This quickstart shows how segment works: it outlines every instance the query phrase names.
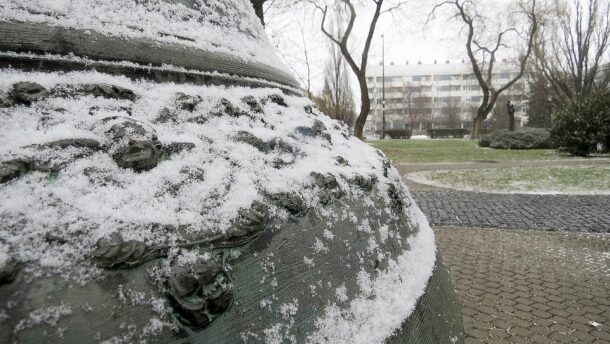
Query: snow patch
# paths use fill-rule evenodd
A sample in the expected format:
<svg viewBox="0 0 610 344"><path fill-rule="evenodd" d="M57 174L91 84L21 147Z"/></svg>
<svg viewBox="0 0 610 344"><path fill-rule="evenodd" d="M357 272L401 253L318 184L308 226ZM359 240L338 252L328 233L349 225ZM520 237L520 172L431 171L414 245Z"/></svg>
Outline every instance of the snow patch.
<svg viewBox="0 0 610 344"><path fill-rule="evenodd" d="M426 285L434 267L436 249L434 239L434 235L423 214L416 206L409 207L410 214L421 225L417 235L408 239L411 250L406 251L395 260L391 260L387 269L375 277L371 277L367 272L361 271L358 275L358 284L361 290L349 303L348 307L344 309L333 303L325 308L324 316L316 320L316 332L308 337L307 343L381 343L399 328L415 307L418 299L423 295Z"/></svg>
<svg viewBox="0 0 610 344"><path fill-rule="evenodd" d="M148 1L94 0L69 1L65 0L3 0L0 4L0 21L11 21L38 23L88 31L89 30L112 36L133 39L149 39L159 43L172 43L209 51L227 54L241 60L280 68L287 70L277 56L259 20L255 15L250 2L245 0L228 2L218 0L194 1L192 5L186 5L180 2L169 2L157 0Z"/></svg>

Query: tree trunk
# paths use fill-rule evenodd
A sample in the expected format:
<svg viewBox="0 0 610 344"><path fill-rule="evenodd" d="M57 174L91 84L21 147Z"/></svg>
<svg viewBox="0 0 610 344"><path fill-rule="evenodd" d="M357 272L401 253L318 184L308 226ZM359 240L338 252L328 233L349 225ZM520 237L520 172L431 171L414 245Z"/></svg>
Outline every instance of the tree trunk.
<svg viewBox="0 0 610 344"><path fill-rule="evenodd" d="M471 140L475 140L480 138L480 129L484 119L478 116L473 119L473 124L472 131L470 137Z"/></svg>
<svg viewBox="0 0 610 344"><path fill-rule="evenodd" d="M360 112L356 121L354 128L354 135L360 139L363 139L363 129L367 118L370 111L370 101L367 87L366 80L363 76L363 78L358 78L360 88L361 98L361 103Z"/></svg>
<svg viewBox="0 0 610 344"><path fill-rule="evenodd" d="M260 20L262 25L265 26L264 15L263 5L266 0L251 0L251 2L254 8L255 12L257 16Z"/></svg>

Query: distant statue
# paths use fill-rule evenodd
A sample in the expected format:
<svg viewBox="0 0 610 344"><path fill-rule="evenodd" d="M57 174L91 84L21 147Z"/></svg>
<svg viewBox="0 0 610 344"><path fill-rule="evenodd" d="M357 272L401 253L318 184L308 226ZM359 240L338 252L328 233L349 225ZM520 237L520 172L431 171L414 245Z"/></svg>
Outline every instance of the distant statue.
<svg viewBox="0 0 610 344"><path fill-rule="evenodd" d="M507 109L509 117L509 131L514 131L515 129L515 117L514 119L515 108L513 104L509 101L507 101Z"/></svg>

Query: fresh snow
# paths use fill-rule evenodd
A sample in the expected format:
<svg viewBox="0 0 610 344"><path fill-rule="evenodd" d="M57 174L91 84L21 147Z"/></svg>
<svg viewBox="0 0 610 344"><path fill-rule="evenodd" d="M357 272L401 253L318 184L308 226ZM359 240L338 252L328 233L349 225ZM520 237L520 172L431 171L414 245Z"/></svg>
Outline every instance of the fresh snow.
<svg viewBox="0 0 610 344"><path fill-rule="evenodd" d="M277 57L259 20L255 15L249 0L237 0L228 2L221 0L195 0L192 9L178 1L172 3L161 0L139 1L106 0L4 0L0 4L0 21L43 23L52 26L94 31L111 36L155 40L158 44L175 43L213 52L224 53L247 62L259 63L286 70L283 64Z"/></svg>
<svg viewBox="0 0 610 344"><path fill-rule="evenodd" d="M226 232L240 211L268 194L283 192L299 193L316 214L328 217L330 222L343 218L354 223L354 230L370 236L379 234L381 241L395 240L395 233L383 226L378 234L366 219L360 220L350 209L336 215L319 205L317 189L308 187L312 184L311 172L333 174L343 190L358 198L363 192L347 181L359 175L374 175L378 180L377 193L388 201L388 181L404 188L396 169L391 168L387 177L383 175L379 151L350 135L344 125L315 111L308 115L303 107L311 104L306 98L282 95L288 106L284 107L267 100L263 106L265 115L252 112L240 99L250 95L260 100L281 92L276 88L257 88L163 84L141 81L94 72L44 73L0 69L0 97L16 82L32 81L60 94L83 84L111 84L132 90L137 96L135 102L82 95L67 96L54 94L31 105L0 109L0 161L29 157L65 165L57 174L34 172L0 185L0 207L0 265L10 258L26 264L29 276L57 274L84 284L101 273L87 258L97 240L117 231L127 240L132 239L151 245L169 245L168 259L148 271L153 279L169 274L171 261L190 263L202 255L196 250L177 249L181 235L171 230L155 231L154 223L174 228L182 225L190 235L203 237ZM358 281L358 290L347 290L342 284L332 286L329 281L310 287L313 294L319 288L336 288L336 295L315 322L316 330L309 338L310 342L342 342L369 343L382 342L398 329L411 312L424 291L435 262L434 236L423 215L406 191L407 214L416 233L406 240L410 248L395 259L388 259L388 267L370 276L363 268L357 276L347 276ZM190 142L196 147L161 162L152 170L139 173L119 168L108 153L97 152L84 157L77 148L61 150L37 149L31 145L60 139L91 138L109 144L105 133L113 122L100 121L111 116L136 120L147 128L154 128L161 143ZM303 299L279 305L283 321L258 334L243 333L244 338L263 336L270 342L294 341L294 320L306 303ZM277 149L266 154L247 144L235 140L235 135L242 129L265 141L280 138L297 149L298 160L279 169L273 168L272 161L288 157ZM121 289L116 292L126 303L149 304L159 315L138 331L126 325L127 338L156 334L168 325L161 320L164 310L158 300L129 289ZM294 133L298 126L312 127L314 120L322 121L333 144L321 137L310 138ZM320 238L310 238L311 254L330 254L327 244L336 239L329 226ZM238 117L209 115L216 110L222 97L249 115ZM262 262L267 284L277 287L276 265L281 262L270 253ZM203 98L193 112L177 109L176 96L178 92ZM91 182L83 173L88 168L95 168L112 181L104 184ZM175 113L177 123L156 123L155 118L166 108ZM46 312L48 321L69 314L68 310L59 308ZM271 217L287 219L286 210L270 205ZM369 241L370 256L381 257L380 242ZM202 115L208 120L204 125L187 121ZM337 155L349 160L349 167L336 163ZM49 235L66 239L61 243L48 243ZM272 296L260 305L263 310L271 309ZM312 258L303 257L303 264L315 270ZM200 173L204 178L189 178L183 171ZM34 323L26 319L22 326Z"/></svg>
<svg viewBox="0 0 610 344"><path fill-rule="evenodd" d="M64 305L57 306L52 306L44 308L40 308L36 309L29 313L29 316L18 323L14 330L15 334L25 329L32 327L36 325L45 324L51 326L55 326L60 318L70 315L72 312L70 308Z"/></svg>
<svg viewBox="0 0 610 344"><path fill-rule="evenodd" d="M387 270L373 278L363 270L358 276L360 288L360 293L350 300L347 308L343 308L334 303L325 308L324 316L316 321L317 331L308 337L307 343L382 343L393 333L397 331L416 306L417 301L423 294L435 262L435 248L434 235L419 207L411 206L409 212L412 220L420 224L418 235L407 239L412 250L407 250L394 261L391 261Z"/></svg>

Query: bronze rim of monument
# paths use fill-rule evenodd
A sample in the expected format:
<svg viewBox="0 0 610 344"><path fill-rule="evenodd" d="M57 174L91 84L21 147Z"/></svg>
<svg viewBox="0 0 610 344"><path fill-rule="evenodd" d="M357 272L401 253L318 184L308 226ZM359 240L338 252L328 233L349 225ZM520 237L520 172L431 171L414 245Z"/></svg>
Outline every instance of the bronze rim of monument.
<svg viewBox="0 0 610 344"><path fill-rule="evenodd" d="M48 25L43 23L9 22L0 22L0 67L11 67L23 70L53 71L82 70L94 70L115 75L125 75L132 78L143 78L159 82L186 82L205 85L237 85L249 87L278 87L290 94L295 94L299 86L293 77L278 69L270 66L243 61L224 53L212 52L173 43L156 44L155 39L112 37L93 31L87 31Z"/></svg>

